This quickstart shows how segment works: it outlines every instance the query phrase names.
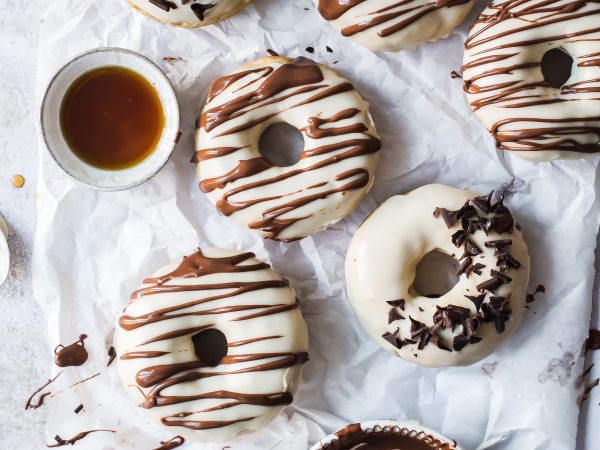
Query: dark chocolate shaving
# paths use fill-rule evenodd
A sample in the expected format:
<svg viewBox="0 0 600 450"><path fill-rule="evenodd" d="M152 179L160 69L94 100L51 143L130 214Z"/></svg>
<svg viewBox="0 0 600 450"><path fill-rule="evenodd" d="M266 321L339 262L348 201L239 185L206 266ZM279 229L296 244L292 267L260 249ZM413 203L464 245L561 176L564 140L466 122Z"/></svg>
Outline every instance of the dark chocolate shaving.
<svg viewBox="0 0 600 450"><path fill-rule="evenodd" d="M402 310L404 310L405 306L405 300L403 299L397 299L399 300L386 301L387 304L394 307L398 307Z"/></svg>
<svg viewBox="0 0 600 450"><path fill-rule="evenodd" d="M406 319L399 313L397 308L394 307L390 309L388 316L388 324L390 324L394 321Z"/></svg>
<svg viewBox="0 0 600 450"><path fill-rule="evenodd" d="M109 348L107 353L109 358L107 363L107 367L108 367L112 364L116 357L116 351L114 347L113 346L109 347Z"/></svg>
<svg viewBox="0 0 600 450"><path fill-rule="evenodd" d="M78 405L74 411L76 415L77 414L82 410L83 410L83 405L81 404L79 406Z"/></svg>
<svg viewBox="0 0 600 450"><path fill-rule="evenodd" d="M460 276L468 270L472 263L472 258L470 257L466 257L459 266L455 273L456 276Z"/></svg>
<svg viewBox="0 0 600 450"><path fill-rule="evenodd" d="M465 295L466 298L473 302L477 311L479 311L483 302L485 298L486 294L485 293L480 295L476 296Z"/></svg>
<svg viewBox="0 0 600 450"><path fill-rule="evenodd" d="M468 267L466 273L467 277L469 277L471 273L476 273L474 274L480 275L482 274L482 270L486 267L485 265L480 263L475 264Z"/></svg>
<svg viewBox="0 0 600 450"><path fill-rule="evenodd" d="M589 331L589 335L586 341L586 351L593 350L591 351L600 350L600 331L596 329L590 329Z"/></svg>
<svg viewBox="0 0 600 450"><path fill-rule="evenodd" d="M492 248L501 248L512 245L512 240L510 239L501 239L499 240L493 240L487 241L484 243L485 247Z"/></svg>
<svg viewBox="0 0 600 450"><path fill-rule="evenodd" d="M473 256L477 255L482 253L482 250L470 239L466 239L465 246L465 250L468 255Z"/></svg>
<svg viewBox="0 0 600 450"><path fill-rule="evenodd" d="M191 5L192 10L196 16L200 21L204 21L205 17L204 15L206 11L215 6L213 5L215 4L200 4L196 3Z"/></svg>
<svg viewBox="0 0 600 450"><path fill-rule="evenodd" d="M476 197L473 200L473 204L486 214L490 212L491 204L491 199L494 191L492 189L486 196L482 196Z"/></svg>
<svg viewBox="0 0 600 450"><path fill-rule="evenodd" d="M452 243L456 246L454 247L460 248L463 244L467 238L468 234L465 230L459 230L453 234L452 237Z"/></svg>
<svg viewBox="0 0 600 450"><path fill-rule="evenodd" d="M149 0L151 4L152 4L165 11L168 12L172 9L177 9L177 5L174 3L170 1L166 0Z"/></svg>

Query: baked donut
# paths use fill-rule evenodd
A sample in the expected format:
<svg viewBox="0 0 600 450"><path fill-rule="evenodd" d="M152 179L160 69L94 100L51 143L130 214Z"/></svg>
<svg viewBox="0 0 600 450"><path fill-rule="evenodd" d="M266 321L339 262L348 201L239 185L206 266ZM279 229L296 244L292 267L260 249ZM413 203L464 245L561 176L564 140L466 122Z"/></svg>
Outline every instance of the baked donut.
<svg viewBox="0 0 600 450"><path fill-rule="evenodd" d="M517 156L528 160L541 161L562 158L578 158L591 153L600 152L600 50L600 3L586 0L575 2L568 0L541 2L530 0L496 0L491 2L474 23L466 40L463 70L464 88L468 101L478 117L494 138L498 149L511 151Z"/></svg>
<svg viewBox="0 0 600 450"><path fill-rule="evenodd" d="M229 75L218 78L211 86L206 103L197 125L195 158L201 189L220 212L257 231L266 238L287 241L299 239L332 225L350 213L371 187L381 145L368 110L368 105L345 79L331 69L302 57L293 59L277 56L263 58L241 67ZM259 140L262 133L270 124L286 122L299 130L304 138L304 148L297 163L287 167L275 166L259 152Z"/></svg>
<svg viewBox="0 0 600 450"><path fill-rule="evenodd" d="M182 27L200 27L213 24L229 18L243 9L251 0L126 0L133 8L150 18L160 22Z"/></svg>
<svg viewBox="0 0 600 450"><path fill-rule="evenodd" d="M457 443L421 425L415 421L404 421L400 422L389 420L379 420L350 424L315 444L310 450L390 450L394 449L403 450L461 450Z"/></svg>
<svg viewBox="0 0 600 450"><path fill-rule="evenodd" d="M349 37L361 45L374 51L397 51L409 48L413 48L427 41L434 41L442 38L446 38L455 27L460 24L475 4L475 0L406 0L402 1L394 0L314 0L322 17L330 22L344 36Z"/></svg>
<svg viewBox="0 0 600 450"><path fill-rule="evenodd" d="M346 280L349 300L359 320L369 335L388 351L408 361L429 367L464 365L475 363L491 353L516 329L523 315L529 272L529 256L523 237L502 199L492 203L492 193L484 196L442 185L427 185L404 195L393 196L376 209L357 230L351 242L346 259ZM458 282L451 290L438 298L429 298L416 291L413 284L417 265L425 255L436 250L452 256L458 263Z"/></svg>
<svg viewBox="0 0 600 450"><path fill-rule="evenodd" d="M293 288L265 263L255 258L254 254L220 249L197 250L180 263L163 268L152 277L144 280L143 286L134 292L120 319L117 347L118 365L121 378L130 393L150 415L173 432L193 441L223 441L231 439L243 432L260 428L292 401L303 363L307 361L308 336Z"/></svg>

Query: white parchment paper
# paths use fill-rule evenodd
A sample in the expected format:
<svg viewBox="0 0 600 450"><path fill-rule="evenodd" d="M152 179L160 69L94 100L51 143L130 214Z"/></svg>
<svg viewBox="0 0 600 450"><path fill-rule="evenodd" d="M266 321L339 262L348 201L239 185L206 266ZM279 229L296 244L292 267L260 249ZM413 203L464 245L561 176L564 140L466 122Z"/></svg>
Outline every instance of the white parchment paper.
<svg viewBox="0 0 600 450"><path fill-rule="evenodd" d="M228 21L205 29L187 30L157 24L134 12L123 0L58 0L46 3L41 31L38 89L40 96L53 74L73 56L97 46L120 46L138 51L160 64L176 87L181 105L183 136L170 162L154 179L137 188L117 193L100 193L73 183L42 150L38 191L38 219L33 268L35 296L48 317L49 347L74 342L81 333L88 333L89 363L79 368L66 370L53 385L55 396L46 400L48 442L58 433L64 438L91 428L115 429L116 433L95 433L76 446L91 449L153 448L173 435L149 421L120 385L115 365L106 369L106 352L112 341L116 321L129 296L145 275L201 246L229 247L252 252L267 260L295 285L310 332L310 356L294 404L264 429L228 444L233 450L302 449L345 423L378 418L415 419L459 441L466 449L563 450L574 449L578 415L576 379L582 369L581 347L587 334L590 315L595 239L598 228L598 157L577 161L531 164L495 151L492 140L471 112L463 96L461 81L450 79L450 71L459 69L468 22L483 8L483 3L448 39L397 54L375 54L343 38L319 17L311 0L259 0ZM359 327L345 298L344 256L352 234L363 218L388 197L434 181L483 192L508 187L507 203L523 227L532 257L531 292L540 283L548 288L530 306L518 331L503 348L481 363L465 368L423 369L390 356L371 341ZM384 145L374 187L353 215L328 230L293 244L267 242L216 212L198 188L192 163L194 122L211 81L241 63L265 55L267 47L289 56L305 55L340 70L371 103L371 111ZM191 449L221 449L224 445L185 444ZM97 373L101 375L72 388L68 386ZM81 402L85 409L77 415L73 411Z"/></svg>

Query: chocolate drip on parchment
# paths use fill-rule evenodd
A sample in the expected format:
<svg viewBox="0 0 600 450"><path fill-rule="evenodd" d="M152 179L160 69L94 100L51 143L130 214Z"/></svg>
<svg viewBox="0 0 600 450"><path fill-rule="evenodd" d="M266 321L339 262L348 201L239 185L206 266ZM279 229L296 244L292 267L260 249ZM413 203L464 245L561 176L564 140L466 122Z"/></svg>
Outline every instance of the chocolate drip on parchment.
<svg viewBox="0 0 600 450"><path fill-rule="evenodd" d="M379 139L368 134L366 125L360 122L348 126L320 128L322 124L331 124L354 117L361 111L354 109L347 109L326 117L309 117L306 126L300 130L314 140L333 136L342 137L349 134L354 137L301 152L300 160L335 153L327 158L320 158L312 164L259 180L240 184L239 182L270 170L274 166L264 157L242 160L230 171L218 177L205 179L200 184L200 189L206 193L225 188L233 182L238 182L238 186L224 193L216 206L222 214L228 216L252 206L274 200L284 199L280 204L262 211L262 217L249 224L250 228L263 231L266 237L274 239L286 228L307 217L289 218L289 213L311 203L341 192L362 189L370 183L370 176L367 171L356 172L351 175L355 178L329 189L311 193L313 189L324 186L320 184L290 192L264 197L252 198L242 201L234 198L239 194L297 177L308 172L327 167L348 159L376 153L382 147ZM305 57L300 57L273 70L269 67L244 71L222 77L215 81L208 95L209 102L217 97L234 82L253 76L240 90L254 82L265 78L256 89L217 106L204 110L198 121L198 127L210 132L251 111L305 94L315 92L310 97L286 107L287 111L353 90L352 84L346 82L332 86L327 84L318 65ZM261 117L229 128L219 132L216 137L229 135L244 131L276 117L280 113L266 113ZM235 147L217 147L197 151L193 161L198 162L231 154L242 149ZM304 191L308 193L288 202L283 198ZM352 176L340 174L334 180L339 182ZM356 138L358 132L365 137ZM255 73L261 74L257 80Z"/></svg>
<svg viewBox="0 0 600 450"><path fill-rule="evenodd" d="M376 26L387 23L386 27L376 33L381 37L386 37L403 30L427 15L442 8L447 8L468 3L471 0L440 0L428 2L419 2L415 0L402 0L382 8L377 8L376 1L374 9L367 14L362 14L356 18L356 23L344 27L341 31L342 35L348 37ZM366 0L320 0L318 6L319 13L327 20L336 20L356 6L364 2Z"/></svg>
<svg viewBox="0 0 600 450"><path fill-rule="evenodd" d="M375 450L388 450L392 449L405 450L454 450L457 445L445 443L434 437L422 431L412 430L395 426L376 427L363 430L359 423L349 425L335 433L337 438L330 443L324 445L322 450L352 450L356 449Z"/></svg>
<svg viewBox="0 0 600 450"><path fill-rule="evenodd" d="M72 445L88 436L89 434L99 432L106 432L115 433L115 430L101 429L97 429L91 430L81 432L77 434L71 438L67 439L62 439L59 435L55 436L56 443L52 444L47 444L47 448L54 448Z"/></svg>
<svg viewBox="0 0 600 450"><path fill-rule="evenodd" d="M55 356L54 360L56 365L60 367L81 366L88 360L88 353L85 347L84 341L88 335L82 334L76 342L67 346L60 344L55 348Z"/></svg>
<svg viewBox="0 0 600 450"><path fill-rule="evenodd" d="M199 359L178 363L149 365L136 374L136 383L145 398L140 407L151 408L172 405L204 399L223 399L224 403L198 411L183 412L162 417L162 424L169 426L181 426L196 430L202 430L226 426L236 423L252 420L256 417L245 417L233 420L216 421L196 420L188 418L195 414L230 408L240 405L277 406L292 403L292 395L288 392L278 392L263 394L252 394L221 390L190 395L168 395L163 393L167 388L216 376L234 376L238 374L284 369L302 364L309 359L305 352L294 353L282 352L229 355L223 356L219 362L216 370L201 370L215 366ZM171 272L162 276L144 280L145 286L133 293L130 303L142 301L147 297L163 293L219 290L219 294L173 306L162 308L141 316L123 315L119 321L120 326L128 331L162 321L177 318L202 315L215 315L246 311L257 311L238 316L230 321L243 321L279 313L298 307L298 302L291 304L234 304L210 309L211 302L235 297L241 294L266 289L288 287L286 280L269 280L190 285L176 284L179 279L196 278L221 273L240 273L264 270L271 267L265 263L242 264L254 257L254 253L244 253L227 257L206 257L200 249L193 254L185 258L180 265ZM144 341L142 345L183 336L192 336L215 325L205 325L184 329L171 331ZM120 356L120 360L135 359L156 359L169 353L166 351L144 350L128 352ZM259 336L254 338L228 343L227 348L239 347L255 342L281 338L281 336ZM227 366L244 362L252 362L241 369L223 370ZM201 311L190 311L191 307L207 304L208 308Z"/></svg>
<svg viewBox="0 0 600 450"><path fill-rule="evenodd" d="M597 42L600 31L600 3L592 0L510 0L492 2L476 21L472 31L465 44L465 48L472 55L462 70L478 69L463 80L465 93L478 95L470 101L473 110L489 107L513 109L512 117L499 120L490 127L499 149L514 151L532 151L555 150L591 153L600 151L600 113L590 116L572 114L566 118L554 117L549 113L544 117L528 109L534 106L559 104L579 101L600 103L598 96L582 98L580 94L592 94L600 92L600 73L594 77L592 72L577 72L588 77L557 88L544 78L541 59L517 62L513 60L529 49L531 54L535 52L535 46L545 45L551 51L558 49L557 45L562 41L570 44L568 51L577 51L577 42ZM579 68L600 67L598 53L571 55ZM585 30L583 19L597 17L596 26ZM530 81L526 82L522 74L540 70L538 75L529 77ZM491 77L502 76L502 81L489 81ZM556 72L560 67L552 67L547 70ZM507 30L506 21L514 22Z"/></svg>
<svg viewBox="0 0 600 450"><path fill-rule="evenodd" d="M185 443L185 439L181 436L178 435L169 440L165 441L161 441L160 446L154 449L155 450L171 450L177 448L181 446Z"/></svg>

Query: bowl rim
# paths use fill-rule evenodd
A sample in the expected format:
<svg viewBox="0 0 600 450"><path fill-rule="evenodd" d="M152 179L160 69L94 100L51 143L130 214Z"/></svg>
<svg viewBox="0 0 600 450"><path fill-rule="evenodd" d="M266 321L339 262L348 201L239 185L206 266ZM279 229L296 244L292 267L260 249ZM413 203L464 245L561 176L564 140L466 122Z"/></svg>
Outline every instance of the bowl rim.
<svg viewBox="0 0 600 450"><path fill-rule="evenodd" d="M455 450L462 450L462 447L455 441L428 427L421 424L418 420L410 419L401 420L387 419L374 419L357 422L354 422L360 425L362 429L373 428L376 426L383 427L387 426L411 429L417 431L424 432L439 440L455 444ZM309 450L319 450L323 449L323 446L329 444L336 439L336 433L345 428L348 424L319 440L312 446L311 446Z"/></svg>
<svg viewBox="0 0 600 450"><path fill-rule="evenodd" d="M119 53L126 54L140 60L144 63L149 65L157 72L157 76L161 78L165 81L168 90L167 94L174 100L176 113L174 119L174 126L180 133L180 117L179 102L173 85L163 70L153 61L147 57L133 50L119 47L99 47L82 52L69 60L55 73L46 87L39 109L39 117L38 117L41 134L46 149L60 169L72 179L81 184L99 191L112 192L127 190L140 185L151 179L161 171L167 163L172 155L177 144L176 135L171 142L170 147L160 165L153 171L127 184L121 184L113 186L102 186L84 180L74 174L63 166L56 155L54 149L52 149L46 134L46 125L44 119L44 113L47 109L49 100L48 97L51 87L56 83L58 79L68 67L77 61L97 53ZM137 164L142 165L143 161ZM144 79L148 79L140 74ZM92 66L89 70L93 70Z"/></svg>

